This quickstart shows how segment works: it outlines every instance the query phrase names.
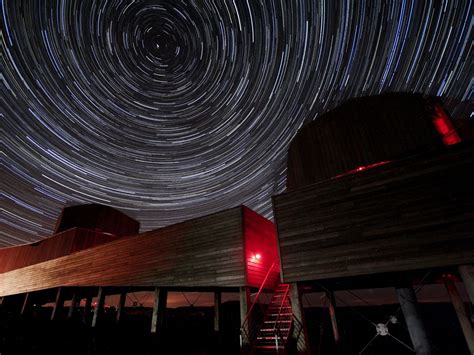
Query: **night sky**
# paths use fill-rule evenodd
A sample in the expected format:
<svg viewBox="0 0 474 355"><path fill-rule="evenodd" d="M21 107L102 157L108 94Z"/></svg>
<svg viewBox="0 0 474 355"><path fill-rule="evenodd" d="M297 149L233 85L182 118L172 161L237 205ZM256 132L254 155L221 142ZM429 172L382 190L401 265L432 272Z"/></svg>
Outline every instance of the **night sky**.
<svg viewBox="0 0 474 355"><path fill-rule="evenodd" d="M0 109L2 149L0 247L34 241L50 234L61 208L67 205L94 202L116 207L140 221L144 231L242 204L272 218L270 196L285 189L286 152L289 143L301 126L349 98L392 91L409 91L441 96L448 111L456 119L467 119L472 115L469 105L473 92L473 2L466 0L440 1L230 0L177 1L56 1L2 0L0 50L1 86Z"/></svg>

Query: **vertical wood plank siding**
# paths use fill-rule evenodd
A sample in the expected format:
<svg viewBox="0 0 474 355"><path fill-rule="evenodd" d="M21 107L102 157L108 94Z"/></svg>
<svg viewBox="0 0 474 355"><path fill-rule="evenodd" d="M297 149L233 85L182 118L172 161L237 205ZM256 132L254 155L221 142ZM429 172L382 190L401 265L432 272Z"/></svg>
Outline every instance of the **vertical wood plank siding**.
<svg viewBox="0 0 474 355"><path fill-rule="evenodd" d="M275 220L277 225L283 277L285 282L291 282L426 268L460 264L474 263L474 142L466 142L440 150L317 183L273 197Z"/></svg>

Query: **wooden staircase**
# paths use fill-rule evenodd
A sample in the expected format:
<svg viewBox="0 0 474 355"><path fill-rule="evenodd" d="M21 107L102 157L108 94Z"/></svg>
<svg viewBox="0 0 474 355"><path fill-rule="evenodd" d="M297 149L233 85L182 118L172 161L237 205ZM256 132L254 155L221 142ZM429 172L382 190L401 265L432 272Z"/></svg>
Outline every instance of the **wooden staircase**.
<svg viewBox="0 0 474 355"><path fill-rule="evenodd" d="M276 286L275 290L264 316L263 324L261 326L258 330L252 347L255 353L278 353L285 350L293 325L293 317L289 295L289 284L283 284L281 283Z"/></svg>

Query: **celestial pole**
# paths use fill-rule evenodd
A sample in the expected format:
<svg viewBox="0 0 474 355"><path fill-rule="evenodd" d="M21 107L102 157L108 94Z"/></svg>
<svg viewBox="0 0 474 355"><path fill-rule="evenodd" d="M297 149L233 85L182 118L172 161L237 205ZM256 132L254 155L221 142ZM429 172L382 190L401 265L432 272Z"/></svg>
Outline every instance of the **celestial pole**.
<svg viewBox="0 0 474 355"><path fill-rule="evenodd" d="M0 69L1 77L0 117L2 149L0 247L35 241L50 234L62 207L82 203L100 203L115 207L139 220L145 231L243 204L271 218L271 196L285 189L286 148L301 126L349 98L393 91L406 91L441 96L448 111L455 119L469 119L473 90L473 1L378 1L254 0L60 1L2 0L1 7Z"/></svg>

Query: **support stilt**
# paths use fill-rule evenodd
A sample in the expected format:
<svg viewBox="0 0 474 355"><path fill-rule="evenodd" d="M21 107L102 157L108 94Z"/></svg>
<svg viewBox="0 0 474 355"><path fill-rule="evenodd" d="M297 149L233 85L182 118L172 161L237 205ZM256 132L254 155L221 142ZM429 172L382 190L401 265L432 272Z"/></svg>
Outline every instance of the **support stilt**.
<svg viewBox="0 0 474 355"><path fill-rule="evenodd" d="M64 297L63 292L64 294L62 287L58 287L55 300L55 304L51 314L51 320L53 320L58 319L64 304Z"/></svg>
<svg viewBox="0 0 474 355"><path fill-rule="evenodd" d="M220 310L222 294L220 291L216 291L214 294L214 331L219 332L220 328Z"/></svg>
<svg viewBox="0 0 474 355"><path fill-rule="evenodd" d="M250 321L249 321L244 325L245 320L251 304L250 292L250 288L248 287L240 287L239 293L240 297L240 321L241 327L246 326L244 327L246 328L242 330L247 334L249 334L249 325ZM246 337L241 336L241 347L245 347L249 345L248 342L248 338Z"/></svg>
<svg viewBox="0 0 474 355"><path fill-rule="evenodd" d="M336 348L339 349L340 345L340 335L337 322L335 309L336 303L334 295L334 293L330 291L325 294L327 295L326 296L328 301L328 305L330 316L333 333L334 340L336 345Z"/></svg>
<svg viewBox="0 0 474 355"><path fill-rule="evenodd" d="M461 265L463 266L459 266L459 272L461 276L463 282L470 299L472 305L473 304L474 306L474 265Z"/></svg>
<svg viewBox="0 0 474 355"><path fill-rule="evenodd" d="M98 319L102 314L105 301L105 291L103 287L99 287L97 298L97 302L95 307L94 312L92 323L92 327L96 327Z"/></svg>
<svg viewBox="0 0 474 355"><path fill-rule="evenodd" d="M401 307L408 329L410 337L417 355L432 355L433 351L423 322L418 308L418 304L415 293L412 287L408 287L404 288L396 288L396 290Z"/></svg>
<svg viewBox="0 0 474 355"><path fill-rule="evenodd" d="M308 350L307 333L305 323L301 298L301 293L297 284L298 283L291 283L290 286L290 299L292 310L293 316L302 324L294 324L292 337L297 349L298 354L307 354Z"/></svg>
<svg viewBox="0 0 474 355"><path fill-rule="evenodd" d="M24 302L23 303L20 314L22 315L26 315L24 314L27 313L31 303L31 299L32 297L30 293L31 292L29 292L25 294Z"/></svg>
<svg viewBox="0 0 474 355"><path fill-rule="evenodd" d="M160 288L156 287L155 290L155 297L152 318L151 333L156 333L163 328L164 324L165 315L167 300L167 290L164 288Z"/></svg>
<svg viewBox="0 0 474 355"><path fill-rule="evenodd" d="M77 292L74 292L72 296L71 303L68 312L67 319L71 319L73 317L74 313L76 310L78 301L78 297Z"/></svg>
<svg viewBox="0 0 474 355"><path fill-rule="evenodd" d="M472 327L463 302L456 287L454 280L455 280L454 276L448 274L443 276L444 282L460 324L468 347L471 354L474 354L474 332Z"/></svg>
<svg viewBox="0 0 474 355"><path fill-rule="evenodd" d="M124 311L126 299L126 292L122 292L120 295L118 307L116 317L116 323L119 323L121 318Z"/></svg>
<svg viewBox="0 0 474 355"><path fill-rule="evenodd" d="M84 317L84 321L86 324L90 324L89 322L92 303L92 296L88 295L86 298L83 317Z"/></svg>

